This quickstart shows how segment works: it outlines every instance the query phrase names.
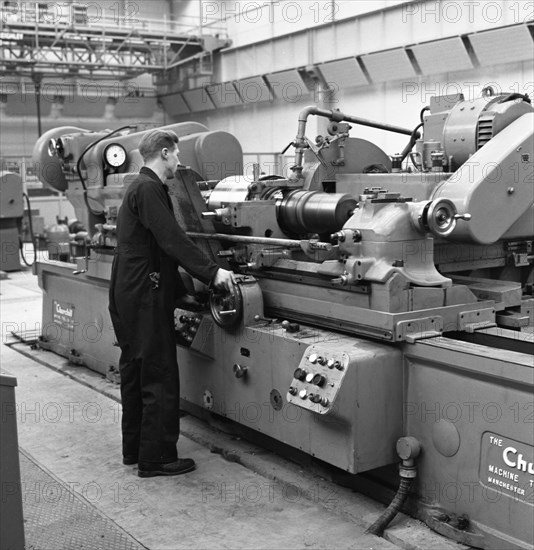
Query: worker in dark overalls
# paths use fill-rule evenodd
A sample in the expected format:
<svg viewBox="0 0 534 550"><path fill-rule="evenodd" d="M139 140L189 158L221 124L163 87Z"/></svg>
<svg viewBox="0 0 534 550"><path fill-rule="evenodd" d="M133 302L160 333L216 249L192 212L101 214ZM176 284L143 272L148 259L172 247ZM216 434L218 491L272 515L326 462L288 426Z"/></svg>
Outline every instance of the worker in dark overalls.
<svg viewBox="0 0 534 550"><path fill-rule="evenodd" d="M222 269L196 247L176 221L165 180L173 177L179 163L178 137L171 131L155 130L144 135L138 148L145 162L138 176L127 189L117 219L117 246L112 268L109 310L121 353L119 365L121 380L123 455L123 464L138 464L138 476L177 475L191 471L195 468L194 460L187 458L177 458L177 443L179 432L179 382L174 325L174 307L177 291L183 290L177 269L179 265L202 282L231 290L233 283L233 272Z"/></svg>

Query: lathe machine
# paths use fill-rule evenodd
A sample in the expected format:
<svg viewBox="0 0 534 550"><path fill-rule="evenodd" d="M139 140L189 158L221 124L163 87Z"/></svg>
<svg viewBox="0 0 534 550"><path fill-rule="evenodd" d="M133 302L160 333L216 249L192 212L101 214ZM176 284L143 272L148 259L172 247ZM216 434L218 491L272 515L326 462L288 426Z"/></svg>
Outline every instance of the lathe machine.
<svg viewBox="0 0 534 550"><path fill-rule="evenodd" d="M207 255L238 274L234 293L213 293L184 274L185 284L207 305L202 311L176 310L177 350L184 409L228 418L349 474L391 471L400 462L401 485L411 491L405 508L442 534L478 548L532 548L534 503L533 242L534 232L534 110L527 95L495 95L487 89L480 98L467 102L461 95L436 97L422 110L416 129L405 129L314 106L302 110L296 122L295 161L286 175L261 175L259 167L244 176L241 146L232 135L191 122L167 126L180 136L180 158L184 165L169 182L177 218ZM38 140L34 154L43 182L66 194L93 237L86 256L73 263L38 261L35 269L45 296L41 345L110 377L116 373L119 355L108 314L108 290L117 214L124 192L142 164L137 146L147 127L131 126L112 131L92 132L72 127L52 129ZM359 124L407 135L405 150L391 156L369 141L348 134ZM326 134L309 140L305 131L310 116L325 118Z"/></svg>

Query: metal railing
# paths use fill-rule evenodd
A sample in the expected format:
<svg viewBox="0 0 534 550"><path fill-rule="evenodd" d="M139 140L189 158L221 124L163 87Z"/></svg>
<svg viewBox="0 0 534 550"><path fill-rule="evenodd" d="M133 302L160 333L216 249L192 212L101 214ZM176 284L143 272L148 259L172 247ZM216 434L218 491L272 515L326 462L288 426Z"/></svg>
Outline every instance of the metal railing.
<svg viewBox="0 0 534 550"><path fill-rule="evenodd" d="M119 29L130 30L134 29L162 34L173 34L202 36L207 34L216 35L221 38L226 38L226 24L215 18L184 16L180 16L179 20L170 19L165 13L159 18L147 18L139 14L139 4L132 2L127 3L125 8L122 12L112 7L104 8L94 1L86 6L56 2L12 2L4 0L0 5L0 30L4 33L11 31L15 33L18 26L27 24L37 28L41 26L66 27L82 27L99 31L103 29L115 30Z"/></svg>

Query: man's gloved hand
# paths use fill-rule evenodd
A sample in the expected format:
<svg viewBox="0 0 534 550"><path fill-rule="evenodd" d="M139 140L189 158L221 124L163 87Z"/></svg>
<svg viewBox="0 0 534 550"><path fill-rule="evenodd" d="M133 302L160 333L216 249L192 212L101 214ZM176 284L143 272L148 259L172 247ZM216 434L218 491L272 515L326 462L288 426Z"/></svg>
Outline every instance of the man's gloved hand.
<svg viewBox="0 0 534 550"><path fill-rule="evenodd" d="M233 284L235 283L234 274L232 271L226 270L222 268L219 268L215 276L212 281L212 285L216 288L221 288L225 289L230 292L233 292Z"/></svg>

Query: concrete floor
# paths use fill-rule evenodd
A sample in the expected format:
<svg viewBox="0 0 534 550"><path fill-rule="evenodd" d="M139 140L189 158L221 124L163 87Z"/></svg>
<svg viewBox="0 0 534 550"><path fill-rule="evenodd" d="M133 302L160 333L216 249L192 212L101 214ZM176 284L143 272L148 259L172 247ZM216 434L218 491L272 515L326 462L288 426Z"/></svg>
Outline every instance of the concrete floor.
<svg viewBox="0 0 534 550"><path fill-rule="evenodd" d="M364 549L425 548L463 548L433 533L418 521L399 515L382 538L364 534L364 530L379 516L385 506L368 498L336 485L268 451L213 429L195 418L185 416L178 448L180 456L194 458L198 470L184 476L142 479L136 476L136 467L121 465L120 409L117 387L95 373L67 364L66 360L46 351L33 351L25 344L16 344L11 332L39 330L41 319L41 292L30 270L9 273L9 278L1 281L2 369L16 377L17 417L20 447L43 467L146 547L152 549L221 548Z"/></svg>

